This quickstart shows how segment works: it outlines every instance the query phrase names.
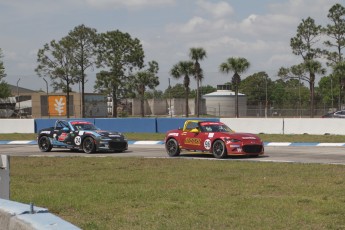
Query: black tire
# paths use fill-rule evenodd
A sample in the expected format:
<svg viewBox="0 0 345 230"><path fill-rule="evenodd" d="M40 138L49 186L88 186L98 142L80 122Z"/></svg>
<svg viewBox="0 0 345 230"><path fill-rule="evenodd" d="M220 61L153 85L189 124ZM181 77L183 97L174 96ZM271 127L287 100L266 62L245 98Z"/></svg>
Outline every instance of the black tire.
<svg viewBox="0 0 345 230"><path fill-rule="evenodd" d="M165 144L166 151L169 156L172 157L179 156L180 154L180 149L178 144L176 140L172 138L168 140Z"/></svg>
<svg viewBox="0 0 345 230"><path fill-rule="evenodd" d="M218 159L227 157L227 152L226 147L223 141L221 140L217 140L213 143L212 148L212 152L214 156L214 157L218 158Z"/></svg>
<svg viewBox="0 0 345 230"><path fill-rule="evenodd" d="M83 151L86 153L94 153L96 150L96 145L93 138L91 137L87 137L83 140L82 145Z"/></svg>
<svg viewBox="0 0 345 230"><path fill-rule="evenodd" d="M49 137L45 136L41 136L38 141L38 145L41 152L50 152L52 148L52 145L50 141Z"/></svg>

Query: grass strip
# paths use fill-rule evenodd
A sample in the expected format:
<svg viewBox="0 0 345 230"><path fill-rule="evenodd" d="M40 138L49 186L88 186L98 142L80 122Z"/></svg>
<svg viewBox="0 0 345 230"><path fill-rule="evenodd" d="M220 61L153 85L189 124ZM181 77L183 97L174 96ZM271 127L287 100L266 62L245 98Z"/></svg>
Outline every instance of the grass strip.
<svg viewBox="0 0 345 230"><path fill-rule="evenodd" d="M37 206L46 207L53 213L83 229L217 229L345 229L345 199L343 194L345 189L345 166L337 165L301 164L207 160L124 158L95 158L73 157L56 158L44 157L11 157L11 199L25 203L33 202Z"/></svg>

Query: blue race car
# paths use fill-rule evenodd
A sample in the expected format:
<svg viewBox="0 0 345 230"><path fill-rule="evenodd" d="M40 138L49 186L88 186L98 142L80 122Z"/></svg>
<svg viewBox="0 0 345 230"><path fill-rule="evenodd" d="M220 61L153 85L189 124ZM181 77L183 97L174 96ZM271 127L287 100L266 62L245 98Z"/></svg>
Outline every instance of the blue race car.
<svg viewBox="0 0 345 230"><path fill-rule="evenodd" d="M69 149L73 151L77 151L81 150L87 153L94 153L98 151L103 151L122 152L128 149L128 142L124 135L118 132L100 130L93 123L86 121L70 120L72 121L61 120L57 120L54 127L45 128L39 131L37 139L39 148L42 152L49 152L53 148L65 148Z"/></svg>

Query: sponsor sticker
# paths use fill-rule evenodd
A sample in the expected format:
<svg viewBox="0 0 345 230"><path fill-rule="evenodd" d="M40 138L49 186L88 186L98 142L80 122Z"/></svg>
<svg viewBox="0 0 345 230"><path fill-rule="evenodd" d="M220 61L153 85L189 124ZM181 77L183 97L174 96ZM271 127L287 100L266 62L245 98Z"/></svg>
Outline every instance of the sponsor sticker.
<svg viewBox="0 0 345 230"><path fill-rule="evenodd" d="M42 131L41 134L50 134L52 132L50 131Z"/></svg>
<svg viewBox="0 0 345 230"><path fill-rule="evenodd" d="M242 139L248 139L255 140L257 138L253 137L242 137Z"/></svg>
<svg viewBox="0 0 345 230"><path fill-rule="evenodd" d="M193 145L200 145L201 139L197 138L186 138L184 143L186 144Z"/></svg>
<svg viewBox="0 0 345 230"><path fill-rule="evenodd" d="M208 136L208 138L213 138L214 137L214 133L209 133Z"/></svg>
<svg viewBox="0 0 345 230"><path fill-rule="evenodd" d="M204 148L208 150L211 149L211 140L210 139L206 139L204 142Z"/></svg>
<svg viewBox="0 0 345 230"><path fill-rule="evenodd" d="M76 136L74 140L74 141L77 146L81 145L81 137L80 136Z"/></svg>
<svg viewBox="0 0 345 230"><path fill-rule="evenodd" d="M83 135L84 133L84 131L79 131L78 135Z"/></svg>
<svg viewBox="0 0 345 230"><path fill-rule="evenodd" d="M62 133L58 138L59 141L64 141L66 139L67 135L67 133Z"/></svg>
<svg viewBox="0 0 345 230"><path fill-rule="evenodd" d="M175 136L176 137L180 135L177 133L169 133L168 136Z"/></svg>

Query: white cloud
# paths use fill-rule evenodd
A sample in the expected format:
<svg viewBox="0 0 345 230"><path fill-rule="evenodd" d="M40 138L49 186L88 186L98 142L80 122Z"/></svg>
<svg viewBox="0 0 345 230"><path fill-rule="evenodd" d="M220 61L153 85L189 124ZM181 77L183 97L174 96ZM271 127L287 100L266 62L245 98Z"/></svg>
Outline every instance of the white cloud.
<svg viewBox="0 0 345 230"><path fill-rule="evenodd" d="M221 18L232 14L234 11L230 4L224 1L221 1L217 3L212 3L208 1L203 0L199 0L198 2L197 0L197 5L203 10L210 14L214 17L217 18Z"/></svg>
<svg viewBox="0 0 345 230"><path fill-rule="evenodd" d="M272 12L280 12L283 14L297 16L301 19L303 18L307 18L309 16L315 19L316 20L321 20L326 18L327 16L328 11L332 5L333 5L340 2L337 0L289 0L283 2L271 4L269 7Z"/></svg>
<svg viewBox="0 0 345 230"><path fill-rule="evenodd" d="M91 6L94 7L105 9L112 8L127 8L131 9L132 8L138 8L155 7L160 6L171 5L175 3L175 0L85 0L86 3Z"/></svg>
<svg viewBox="0 0 345 230"><path fill-rule="evenodd" d="M209 27L210 25L208 21L200 17L197 16L192 18L189 21L184 24L172 24L167 26L167 31L170 33L193 33L197 31L203 30Z"/></svg>
<svg viewBox="0 0 345 230"><path fill-rule="evenodd" d="M256 15L252 14L245 19L239 23L239 27L242 33L247 34L254 36L259 36L263 38L265 37L271 40L275 40L278 36L279 38L288 36L292 36L293 32L295 32L297 26L299 22L299 18L288 15L282 14L276 14Z"/></svg>

